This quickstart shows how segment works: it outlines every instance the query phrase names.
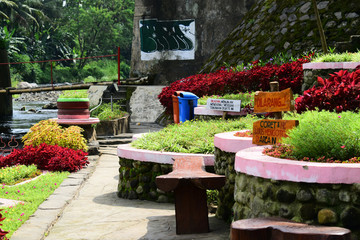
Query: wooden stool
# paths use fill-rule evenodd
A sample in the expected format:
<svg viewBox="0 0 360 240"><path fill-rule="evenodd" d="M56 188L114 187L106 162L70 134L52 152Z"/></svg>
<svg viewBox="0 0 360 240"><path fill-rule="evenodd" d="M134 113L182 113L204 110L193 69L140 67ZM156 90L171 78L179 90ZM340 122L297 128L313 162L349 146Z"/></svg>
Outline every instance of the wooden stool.
<svg viewBox="0 0 360 240"><path fill-rule="evenodd" d="M209 232L207 201L206 189L220 189L225 183L225 176L222 176L206 172L204 162L202 157L180 157L175 159L172 172L166 175L163 175L156 177L156 183L158 188L166 192L174 190L175 194L175 205L176 227L176 233L181 234L202 233Z"/></svg>
<svg viewBox="0 0 360 240"><path fill-rule="evenodd" d="M338 227L318 226L314 226L306 224L294 222L286 219L278 218L272 217L274 218L261 218L247 219L236 221L231 224L231 240L351 240L350 230Z"/></svg>

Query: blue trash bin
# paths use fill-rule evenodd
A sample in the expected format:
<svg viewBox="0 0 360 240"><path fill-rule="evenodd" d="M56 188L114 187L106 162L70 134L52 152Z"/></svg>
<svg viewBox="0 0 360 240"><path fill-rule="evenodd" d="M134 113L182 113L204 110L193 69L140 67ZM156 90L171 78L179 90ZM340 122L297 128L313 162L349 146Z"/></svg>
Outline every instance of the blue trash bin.
<svg viewBox="0 0 360 240"><path fill-rule="evenodd" d="M198 98L195 94L188 92L183 92L178 96L179 102L179 113L180 117L179 118L180 122L185 122L186 120L190 120L194 119L194 108L197 106Z"/></svg>

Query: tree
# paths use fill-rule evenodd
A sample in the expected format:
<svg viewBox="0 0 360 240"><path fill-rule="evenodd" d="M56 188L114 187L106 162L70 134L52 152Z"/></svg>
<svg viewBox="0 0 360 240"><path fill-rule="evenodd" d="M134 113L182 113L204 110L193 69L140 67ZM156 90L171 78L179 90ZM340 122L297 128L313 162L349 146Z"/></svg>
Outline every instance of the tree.
<svg viewBox="0 0 360 240"><path fill-rule="evenodd" d="M91 0L76 0L74 1L66 2L64 21L68 24L64 25L63 31L69 31L75 38L77 43L74 50L80 58L90 56L114 53L117 45L121 47L123 53L129 53L130 56L132 29L132 23L134 4L134 0L111 0L107 1ZM79 60L78 68L81 69L85 66L87 59Z"/></svg>

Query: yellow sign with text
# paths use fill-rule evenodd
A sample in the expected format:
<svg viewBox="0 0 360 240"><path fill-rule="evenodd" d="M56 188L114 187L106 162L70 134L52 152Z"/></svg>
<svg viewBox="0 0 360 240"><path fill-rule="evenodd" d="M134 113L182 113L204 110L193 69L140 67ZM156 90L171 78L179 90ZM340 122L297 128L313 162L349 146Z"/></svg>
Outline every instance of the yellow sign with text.
<svg viewBox="0 0 360 240"><path fill-rule="evenodd" d="M294 102L292 90L289 88L279 92L259 92L255 94L254 105L254 111L255 113L266 112L274 112L289 111L293 111L294 109Z"/></svg>
<svg viewBox="0 0 360 240"><path fill-rule="evenodd" d="M287 137L286 131L291 129L295 127L299 124L298 120L275 120L263 119L265 120L260 120L253 123L253 144L262 145L274 145L280 142L283 137Z"/></svg>

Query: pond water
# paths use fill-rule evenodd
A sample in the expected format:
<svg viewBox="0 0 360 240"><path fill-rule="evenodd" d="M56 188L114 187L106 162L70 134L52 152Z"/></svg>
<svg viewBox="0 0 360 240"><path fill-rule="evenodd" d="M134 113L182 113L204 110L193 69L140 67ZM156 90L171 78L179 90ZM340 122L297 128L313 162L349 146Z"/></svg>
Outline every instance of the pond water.
<svg viewBox="0 0 360 240"><path fill-rule="evenodd" d="M13 101L13 116L5 118L0 118L0 137L5 140L9 140L13 135L17 139L19 139L25 134L29 131L30 127L42 120L53 118L57 117L57 109L42 109L43 106L48 103L43 101L39 102L23 102ZM20 110L25 106L25 112ZM34 112L30 110L36 110Z"/></svg>

